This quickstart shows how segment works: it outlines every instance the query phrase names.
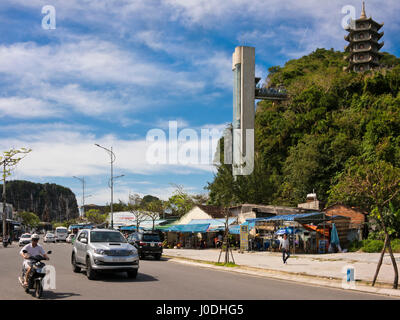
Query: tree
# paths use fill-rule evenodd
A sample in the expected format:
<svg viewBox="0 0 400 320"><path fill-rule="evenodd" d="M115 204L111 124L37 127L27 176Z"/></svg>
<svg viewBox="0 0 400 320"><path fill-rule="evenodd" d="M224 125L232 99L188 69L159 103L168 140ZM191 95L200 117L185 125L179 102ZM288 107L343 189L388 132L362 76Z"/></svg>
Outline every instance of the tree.
<svg viewBox="0 0 400 320"><path fill-rule="evenodd" d="M28 212L25 211L17 213L17 216L21 218L23 224L32 228L36 228L39 225L40 221L39 217L35 214L31 212Z"/></svg>
<svg viewBox="0 0 400 320"><path fill-rule="evenodd" d="M93 209L91 209L84 213L88 221L94 224L101 224L105 222L107 218L107 214L101 214L99 210Z"/></svg>
<svg viewBox="0 0 400 320"><path fill-rule="evenodd" d="M159 207L160 203L158 203L155 201L154 201L146 204L146 214L152 221L152 231L154 231L155 223L156 220L159 219L160 215L159 211L161 211L163 210Z"/></svg>
<svg viewBox="0 0 400 320"><path fill-rule="evenodd" d="M159 198L151 195L147 195L143 197L142 202L143 204L147 204L151 202L153 202L159 200Z"/></svg>
<svg viewBox="0 0 400 320"><path fill-rule="evenodd" d="M133 214L136 222L136 230L139 231L140 224L144 221L146 220L147 216L146 212L141 206L142 200L138 194L133 194L135 195L129 195L128 210L130 212Z"/></svg>
<svg viewBox="0 0 400 320"><path fill-rule="evenodd" d="M255 115L255 163L253 174L233 179L231 165L223 163L217 167L217 173L208 187L210 198L209 203L217 205L222 203L222 199L231 195L235 203L284 204L294 206L303 201L307 193L315 189L321 202L327 202L332 179L349 165L352 157L363 157L369 161L383 160L400 168L400 59L389 55L383 56L393 68L363 73L349 73L342 70L346 63L343 59L344 52L318 49L316 51L299 59L291 60L279 68L271 68L266 83L272 86L284 85L289 94L289 100L280 102L262 101L257 104L257 111ZM223 146L223 137L219 143Z"/></svg>
<svg viewBox="0 0 400 320"><path fill-rule="evenodd" d="M152 220L152 230L154 231L155 224L155 220L159 219L162 215L163 216L167 207L167 203L161 200L156 200L146 204L146 213L148 217Z"/></svg>
<svg viewBox="0 0 400 320"><path fill-rule="evenodd" d="M363 162L354 164L338 177L338 182L332 189L330 193L330 202L335 202L340 201L352 205L357 205L369 211L376 220L380 228L384 233L385 237L384 244L373 281L374 286L382 263L384 252L388 249L391 259L395 274L393 288L397 290L398 284L398 271L396 262L392 251L390 235L390 229L394 227L397 219L393 204L398 206L400 202L400 169L387 162L381 160L370 163Z"/></svg>
<svg viewBox="0 0 400 320"><path fill-rule="evenodd" d="M26 148L17 149L13 148L9 150L2 153L4 154L0 157L0 165L3 170L2 176L3 184L3 195L2 193L3 201L3 236L7 235L6 234L6 178L11 175L11 172L16 166L25 156L23 156L32 151Z"/></svg>
<svg viewBox="0 0 400 320"><path fill-rule="evenodd" d="M195 205L206 205L209 200L209 195L207 194L194 194L193 196L192 194L192 199Z"/></svg>
<svg viewBox="0 0 400 320"><path fill-rule="evenodd" d="M182 216L190 210L195 206L195 204L192 198L189 194L185 192L183 186L177 185L173 185L177 188L176 189L173 194L168 200L168 206L171 210L174 215Z"/></svg>

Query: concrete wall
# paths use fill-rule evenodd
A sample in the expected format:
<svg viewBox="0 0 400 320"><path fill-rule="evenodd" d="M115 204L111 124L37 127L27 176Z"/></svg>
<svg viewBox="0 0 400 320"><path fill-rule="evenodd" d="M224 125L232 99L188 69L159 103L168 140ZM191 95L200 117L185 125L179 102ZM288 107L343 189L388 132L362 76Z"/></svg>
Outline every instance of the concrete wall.
<svg viewBox="0 0 400 320"><path fill-rule="evenodd" d="M304 203L298 204L299 209L300 208L309 209L313 209L319 211L321 209L320 206L320 202L317 200L313 201L312 201Z"/></svg>
<svg viewBox="0 0 400 320"><path fill-rule="evenodd" d="M343 205L337 204L339 205L334 205L325 209L326 214L332 216L332 215L336 215L345 216L350 218L350 223L353 227L362 225L365 221L365 214L356 209L351 208Z"/></svg>

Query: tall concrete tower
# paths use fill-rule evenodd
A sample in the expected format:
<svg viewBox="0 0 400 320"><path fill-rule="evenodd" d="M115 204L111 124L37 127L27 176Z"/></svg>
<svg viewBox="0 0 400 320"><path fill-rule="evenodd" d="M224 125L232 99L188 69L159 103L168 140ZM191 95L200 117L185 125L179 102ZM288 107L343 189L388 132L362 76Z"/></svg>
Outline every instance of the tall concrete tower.
<svg viewBox="0 0 400 320"><path fill-rule="evenodd" d="M254 105L255 99L255 47L250 47L240 46L235 48L232 58L232 69L234 73L233 104L233 171L234 175L245 175L252 173L254 164L254 125L255 109Z"/></svg>

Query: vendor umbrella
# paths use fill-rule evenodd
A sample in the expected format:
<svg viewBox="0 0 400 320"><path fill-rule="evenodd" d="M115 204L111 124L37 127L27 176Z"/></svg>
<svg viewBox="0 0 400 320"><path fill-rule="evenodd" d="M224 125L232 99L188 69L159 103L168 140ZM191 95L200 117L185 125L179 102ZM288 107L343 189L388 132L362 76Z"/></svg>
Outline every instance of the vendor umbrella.
<svg viewBox="0 0 400 320"><path fill-rule="evenodd" d="M340 245L339 239L337 231L335 224L336 223L332 223L331 238L331 244L334 244L338 246Z"/></svg>

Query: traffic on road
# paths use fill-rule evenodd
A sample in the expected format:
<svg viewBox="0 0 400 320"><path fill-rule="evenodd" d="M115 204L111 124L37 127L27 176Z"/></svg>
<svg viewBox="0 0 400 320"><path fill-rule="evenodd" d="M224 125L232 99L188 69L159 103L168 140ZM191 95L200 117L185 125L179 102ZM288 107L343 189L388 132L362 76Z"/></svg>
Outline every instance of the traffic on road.
<svg viewBox="0 0 400 320"><path fill-rule="evenodd" d="M154 235L136 235L138 240L134 237L125 238L119 231L106 229L81 229L77 235L73 244L65 242L43 242L45 236L31 235L29 243L21 248L16 242L6 248L0 248L0 260L1 268L0 281L2 285L0 292L0 299L72 299L145 299L156 300L167 299L180 300L197 299L201 300L220 299L381 299L388 298L383 296L318 287L223 271L205 269L200 267L176 262L160 255L158 240ZM149 242L153 251L148 251L147 247L139 242ZM22 263L24 268L21 275Z"/></svg>

